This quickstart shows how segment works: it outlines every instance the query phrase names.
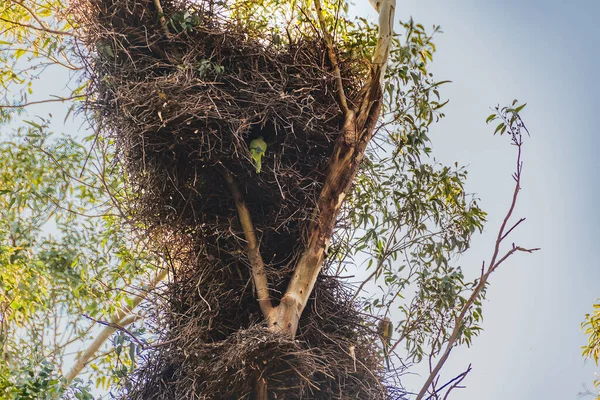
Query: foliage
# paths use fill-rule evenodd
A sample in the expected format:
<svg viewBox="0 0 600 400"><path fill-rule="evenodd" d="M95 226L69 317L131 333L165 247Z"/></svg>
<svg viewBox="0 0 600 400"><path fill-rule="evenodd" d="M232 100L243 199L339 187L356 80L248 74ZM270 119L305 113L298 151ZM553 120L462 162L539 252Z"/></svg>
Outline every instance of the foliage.
<svg viewBox="0 0 600 400"><path fill-rule="evenodd" d="M594 311L592 314L585 314L585 320L582 324L582 328L587 336L588 338L588 342L586 346L582 346L583 351L582 354L585 358L592 359L596 364L598 366L600 358L600 303L593 305ZM594 381L594 388L597 392L597 399L600 399L600 378Z"/></svg>
<svg viewBox="0 0 600 400"><path fill-rule="evenodd" d="M68 15L66 3L60 0L30 0L16 1L3 1L0 5L0 66L0 84L4 90L2 95L3 105L10 105L26 104L29 95L33 94L36 82L44 71L59 68L74 73L80 69L73 55L72 26ZM1 108L0 115L3 119L9 118L15 109ZM79 95L81 87L67 94L65 98L72 98ZM54 101L64 98L59 96Z"/></svg>
<svg viewBox="0 0 600 400"><path fill-rule="evenodd" d="M95 155L72 138L49 133L48 120L36 118L37 122L24 121L25 125L0 143L0 206L2 213L0 228L0 295L1 339L4 367L14 371L14 376L4 375L4 395L19 393L15 398L21 398L34 389L50 393L50 387L59 388L65 354L76 349L96 332L92 320L109 317L121 308L128 294L121 290L109 290L131 285L151 264L143 249L134 245L128 238L127 230L111 201L106 188L122 189L122 175L98 171L95 175L83 165L100 166ZM108 357L103 360L106 375L115 360Z"/></svg>
<svg viewBox="0 0 600 400"><path fill-rule="evenodd" d="M429 35L422 26L411 20L403 24L406 31L403 42L397 41L392 55L385 88L386 94L382 126L369 151L369 160L364 165L346 209L350 222L348 246L354 258L365 259L365 269L371 273L369 277L379 283L380 295L375 296L372 290L366 311L387 314L390 308L399 308L404 317L396 326L398 340L406 349L406 359L418 362L426 355L437 353L448 339L457 313L465 302L473 283L466 281L461 269L452 265L457 256L468 249L472 233L482 230L486 215L465 191L467 172L463 167L442 165L429 157L431 151L428 133L431 124L443 117L442 107L448 102L441 100L440 87L448 81L436 81L425 71L435 49L432 39L440 27L435 27ZM465 326L460 340L470 345L471 337L480 330L481 307L479 303ZM416 296L405 299L405 293L416 287Z"/></svg>

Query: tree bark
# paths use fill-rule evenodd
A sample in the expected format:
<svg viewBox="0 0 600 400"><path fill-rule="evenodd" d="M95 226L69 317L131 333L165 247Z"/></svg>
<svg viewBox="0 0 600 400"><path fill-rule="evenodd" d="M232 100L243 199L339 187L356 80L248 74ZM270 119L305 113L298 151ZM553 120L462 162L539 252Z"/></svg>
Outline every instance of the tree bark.
<svg viewBox="0 0 600 400"><path fill-rule="evenodd" d="M273 309L270 316L267 320L270 330L296 336L300 317L307 303L319 274L331 240L336 219L354 179L368 143L372 138L375 126L381 110L382 82L390 52L395 4L395 0L385 0L375 3L380 14L378 42L373 56L371 76L365 87L357 109L347 109L343 94L343 88L340 88L340 107L344 115L344 125L334 147L333 153L329 161L327 174L317 204L317 215L310 225L308 243L296 266L290 283L279 305ZM329 57L335 71L337 64L335 57ZM330 48L330 42L325 43ZM329 35L323 35L327 39Z"/></svg>
<svg viewBox="0 0 600 400"><path fill-rule="evenodd" d="M238 218L243 231L246 242L246 246L247 256L251 267L252 277L258 302L264 318L266 319L270 318L273 309L268 288L268 278L265 271L264 264L260 251L259 244L255 233L250 214L242 195L230 172L226 170L224 176L235 203L238 214Z"/></svg>
<svg viewBox="0 0 600 400"><path fill-rule="evenodd" d="M372 136L381 106L381 90L378 76L372 79L361 108L357 111L351 110L346 114L344 127L336 143L332 156L329 161L328 172L317 203L317 216L309 228L309 239L306 249L300 258L296 266L291 280L280 304L274 310L273 315L269 323L269 328L274 331L285 332L293 336L296 334L300 317L307 303L319 274L325 257L330 244L336 219L354 179L368 143Z"/></svg>
<svg viewBox="0 0 600 400"><path fill-rule="evenodd" d="M256 383L254 393L254 400L268 400L268 392L267 383L265 379L261 378L259 378Z"/></svg>
<svg viewBox="0 0 600 400"><path fill-rule="evenodd" d="M375 125L381 112L382 86L392 41L395 0L370 1L379 13L379 28L378 41L372 60L371 76L361 92L357 100L358 107L350 109L345 95L339 67L331 39L324 20L319 0L315 0L316 9L323 32L324 41L337 83L338 104L344 117L344 123L328 163L327 173L317 202L315 216L309 227L307 245L296 265L290 282L278 306L273 308L268 291L268 284L258 245L255 239L249 213L230 175L225 175L236 204L239 218L247 243L247 252L251 267L258 301L270 331L296 336L301 315L308 302L328 251L337 217L354 180L368 144L374 133ZM258 378L254 387L254 396L256 400L268 400L267 381L263 378Z"/></svg>

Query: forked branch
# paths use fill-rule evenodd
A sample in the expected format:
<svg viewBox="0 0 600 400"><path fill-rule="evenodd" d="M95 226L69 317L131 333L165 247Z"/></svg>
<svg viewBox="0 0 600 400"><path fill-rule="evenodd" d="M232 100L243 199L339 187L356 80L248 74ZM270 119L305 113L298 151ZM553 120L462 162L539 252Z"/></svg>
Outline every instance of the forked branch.
<svg viewBox="0 0 600 400"><path fill-rule="evenodd" d="M292 277L285 293L269 320L270 330L284 332L294 336L298 327L299 319L308 301L321 270L331 239L337 216L355 177L368 143L372 137L380 113L382 92L381 83L381 73L385 68L388 59L391 43L389 32L393 32L393 12L396 0L384 0L380 8L381 12L386 14L379 19L383 25L379 27L380 33L376 52L373 57L372 73L363 90L358 109L349 109L341 103L341 107L345 113L343 126L328 163L328 170L317 202L315 215L309 226L307 244L295 267ZM332 41L328 34L320 3L316 0L316 6L334 69L337 65ZM338 82L340 89L342 83L340 78ZM337 92L343 94L343 90Z"/></svg>

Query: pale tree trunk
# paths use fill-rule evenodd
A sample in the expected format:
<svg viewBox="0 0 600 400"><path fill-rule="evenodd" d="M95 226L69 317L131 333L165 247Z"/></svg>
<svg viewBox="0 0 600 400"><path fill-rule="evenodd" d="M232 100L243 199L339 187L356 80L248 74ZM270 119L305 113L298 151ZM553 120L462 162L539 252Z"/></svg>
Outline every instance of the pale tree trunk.
<svg viewBox="0 0 600 400"><path fill-rule="evenodd" d="M233 196L247 244L247 254L251 267L256 296L269 330L295 336L303 310L306 306L320 272L331 240L336 219L351 187L368 144L372 137L376 123L381 111L382 85L392 40L395 0L384 0L371 3L379 13L379 29L378 42L373 56L371 75L364 87L358 100L358 108L350 109L345 95L340 72L332 41L323 17L320 1L314 0L330 62L337 81L337 95L340 108L344 118L344 124L328 163L327 173L316 205L315 216L309 227L307 244L294 269L292 277L278 306L273 307L269 294L268 283L249 212L230 174L226 172L225 177ZM267 382L260 377L254 386L254 398L258 400L268 400Z"/></svg>
<svg viewBox="0 0 600 400"><path fill-rule="evenodd" d="M294 269L292 278L278 307L272 308L264 315L272 331L285 332L295 337L300 317L307 303L319 274L331 240L336 219L354 179L367 146L372 136L381 109L382 85L391 45L395 4L395 0L385 0L373 4L379 14L379 36L372 62L372 73L362 92L363 96L360 100L359 106L355 109L348 108L332 43L322 17L320 20L330 60L338 79L338 94L340 107L344 115L344 126L337 140L331 157L328 164L328 171L317 204L316 218L312 222L309 228L309 235L306 247ZM316 0L317 13L321 17L320 2Z"/></svg>
<svg viewBox="0 0 600 400"><path fill-rule="evenodd" d="M95 338L94 340L78 358L67 374L64 376L68 383L72 382L92 359L109 337L118 330L126 327L140 318L138 315L132 313L133 309L139 305L147 296L149 292L153 290L162 280L166 278L168 270L166 268L161 271L146 285L142 289L141 293L137 296L133 298L130 305L125 307L113 317L110 321Z"/></svg>

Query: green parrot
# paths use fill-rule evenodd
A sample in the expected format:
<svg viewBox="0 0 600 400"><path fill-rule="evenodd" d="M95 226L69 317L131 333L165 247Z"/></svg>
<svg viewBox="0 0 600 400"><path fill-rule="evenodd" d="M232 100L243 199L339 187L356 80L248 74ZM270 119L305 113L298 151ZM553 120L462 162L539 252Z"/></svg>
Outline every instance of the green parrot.
<svg viewBox="0 0 600 400"><path fill-rule="evenodd" d="M393 325L389 317L385 317L379 321L378 326L378 334L380 335L383 345L383 350L388 370L390 368L389 355L389 351L391 343L393 332Z"/></svg>
<svg viewBox="0 0 600 400"><path fill-rule="evenodd" d="M256 166L256 172L260 174L261 168L261 162L262 156L266 153L267 145L262 136L251 141L249 147L250 153L253 160Z"/></svg>

